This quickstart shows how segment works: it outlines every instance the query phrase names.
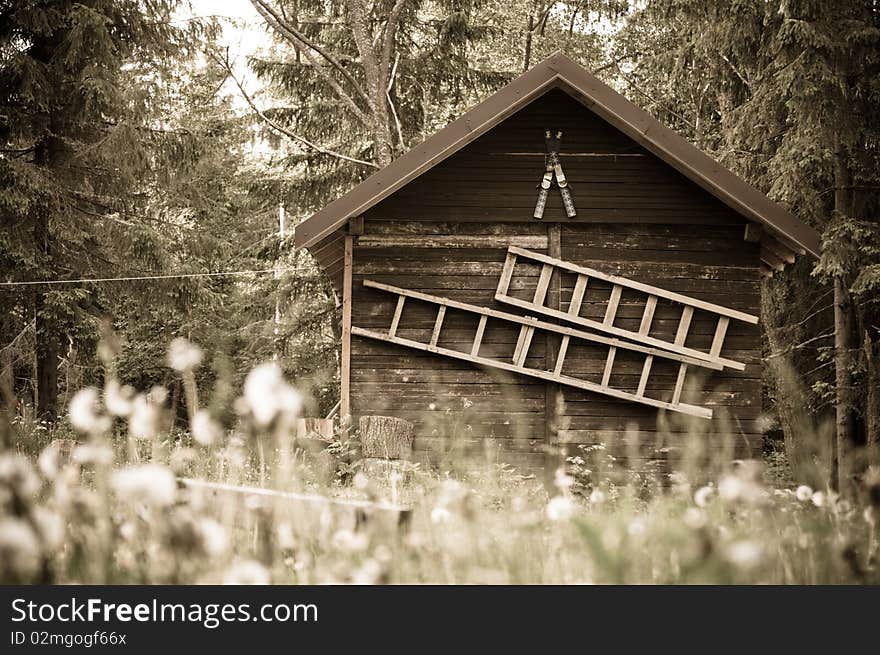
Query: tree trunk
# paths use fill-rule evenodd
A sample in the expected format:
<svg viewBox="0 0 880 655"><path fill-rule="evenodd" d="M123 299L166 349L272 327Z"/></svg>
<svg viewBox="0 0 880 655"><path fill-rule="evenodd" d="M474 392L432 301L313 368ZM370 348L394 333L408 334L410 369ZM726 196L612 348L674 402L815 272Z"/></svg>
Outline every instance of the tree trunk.
<svg viewBox="0 0 880 655"><path fill-rule="evenodd" d="M852 485L855 430L855 398L852 376L854 363L853 352L853 306L845 273L834 277L834 338L836 438L833 445L835 464L832 471L831 486L844 495L851 495ZM835 182L834 207L837 221L851 216L851 198L852 178L840 140L836 137L834 157L834 178Z"/></svg>
<svg viewBox="0 0 880 655"><path fill-rule="evenodd" d="M835 447L836 471L832 471L832 487L844 495L850 495L852 487L854 439L854 399L852 373L854 361L852 355L852 305L848 287L844 279L839 276L834 279L834 315L836 387L835 401L836 419L836 440Z"/></svg>
<svg viewBox="0 0 880 655"><path fill-rule="evenodd" d="M867 453L866 464L871 465L880 465L880 347L873 343L867 331L865 331L863 354L866 366L866 373L865 426L866 448Z"/></svg>

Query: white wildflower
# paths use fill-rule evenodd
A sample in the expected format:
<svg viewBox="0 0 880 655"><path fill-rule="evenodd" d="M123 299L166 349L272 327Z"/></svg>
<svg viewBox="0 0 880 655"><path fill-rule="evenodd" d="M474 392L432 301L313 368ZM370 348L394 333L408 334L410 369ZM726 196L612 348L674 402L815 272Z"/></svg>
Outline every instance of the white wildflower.
<svg viewBox="0 0 880 655"><path fill-rule="evenodd" d="M270 575L268 570L261 564L252 560L248 560L236 563L226 571L223 579L223 583L229 585L266 585L270 584Z"/></svg>
<svg viewBox="0 0 880 655"><path fill-rule="evenodd" d="M249 373L244 384L244 397L248 407L256 423L260 426L267 426L280 414L284 414L290 417L298 416L302 406L302 400L298 392L289 385L284 379L280 368L274 363L266 363L258 366Z"/></svg>
<svg viewBox="0 0 880 655"><path fill-rule="evenodd" d="M195 413L192 420L191 429L192 435L195 441L201 445L206 446L211 446L221 438L223 433L222 427L213 419L207 410L200 410Z"/></svg>
<svg viewBox="0 0 880 655"><path fill-rule="evenodd" d="M229 545L229 538L226 529L215 520L208 518L202 518L198 524L198 529L204 550L207 555L214 557L219 556L227 552Z"/></svg>
<svg viewBox="0 0 880 655"><path fill-rule="evenodd" d="M5 454L0 457L0 487L4 487L17 497L23 499L31 499L39 492L41 485L40 479L35 472L30 461L22 455L16 454Z"/></svg>
<svg viewBox="0 0 880 655"><path fill-rule="evenodd" d="M744 569L752 569L760 564L763 556L763 547L757 541L751 540L739 540L729 545L726 550L727 557L730 562Z"/></svg>
<svg viewBox="0 0 880 655"><path fill-rule="evenodd" d="M688 507L684 514L683 519L685 525L692 529L697 530L703 528L707 522L707 517L704 511L695 507Z"/></svg>
<svg viewBox="0 0 880 655"><path fill-rule="evenodd" d="M816 491L816 492L812 494L811 499L812 503L817 507L823 507L826 503L826 494L820 491Z"/></svg>
<svg viewBox="0 0 880 655"><path fill-rule="evenodd" d="M801 485L796 488L795 495L798 500L802 502L806 502L810 500L813 494L813 490L809 486L805 485Z"/></svg>
<svg viewBox="0 0 880 655"><path fill-rule="evenodd" d="M445 507L441 506L433 508L430 515L431 522L435 524L443 524L448 523L452 516L451 512Z"/></svg>
<svg viewBox="0 0 880 655"><path fill-rule="evenodd" d="M552 521L566 521L574 514L575 510L574 502L568 496L554 496L548 503L546 507L546 513L548 518Z"/></svg>
<svg viewBox="0 0 880 655"><path fill-rule="evenodd" d="M375 559L369 558L352 574L352 583L356 585L374 585L380 582L383 572L383 566Z"/></svg>
<svg viewBox="0 0 880 655"><path fill-rule="evenodd" d="M31 579L38 571L40 564L40 546L37 536L27 522L17 518L1 518L0 523L0 568L3 572L4 581L10 581L9 577L23 582Z"/></svg>
<svg viewBox="0 0 880 655"><path fill-rule="evenodd" d="M109 430L112 424L110 418L102 413L100 409L100 395L97 389L93 387L86 387L75 394L69 405L69 419L72 426L78 431L86 434L95 435L101 434Z"/></svg>
<svg viewBox="0 0 880 655"><path fill-rule="evenodd" d="M61 547L64 540L65 532L65 525L63 519L58 514L43 507L36 507L33 511L34 522L41 538L43 544L47 551L53 551Z"/></svg>
<svg viewBox="0 0 880 655"><path fill-rule="evenodd" d="M370 541L365 533L355 533L349 530L342 529L336 532L332 538L332 546L338 550L348 553L364 552L367 548Z"/></svg>
<svg viewBox="0 0 880 655"><path fill-rule="evenodd" d="M163 466L156 464L145 464L136 466L130 466L114 472L112 479L113 487L117 494L131 502L136 502L151 506L169 506L175 501L177 490L176 480L172 472Z"/></svg>
<svg viewBox="0 0 880 655"><path fill-rule="evenodd" d="M555 473L554 482L555 486L561 491L564 492L573 486L575 481L573 477L567 474L562 467L556 469Z"/></svg>
<svg viewBox="0 0 880 655"><path fill-rule="evenodd" d="M714 491L711 486L703 486L694 493L694 501L697 506L703 508L707 506Z"/></svg>
<svg viewBox="0 0 880 655"><path fill-rule="evenodd" d="M105 406L110 414L119 417L127 417L132 411L133 399L135 395L135 390L129 385L122 386L116 379L111 378L105 383L104 400Z"/></svg>
<svg viewBox="0 0 880 655"><path fill-rule="evenodd" d="M110 465L113 461L113 452L111 448L105 445L97 444L79 444L73 451L72 460L81 466L90 466L88 465L103 466Z"/></svg>
<svg viewBox="0 0 880 655"><path fill-rule="evenodd" d="M170 367L180 372L184 372L191 371L198 367L202 360L203 356L202 350L196 345L184 338L180 337L173 340L169 346L167 360Z"/></svg>
<svg viewBox="0 0 880 655"><path fill-rule="evenodd" d="M155 437L158 431L160 415L158 407L154 404L144 394L140 394L133 400L132 409L129 419L129 431L131 435L137 439L151 439Z"/></svg>
<svg viewBox="0 0 880 655"><path fill-rule="evenodd" d="M589 500L591 504L602 504L606 500L606 496L604 492L598 489L594 489L589 496Z"/></svg>

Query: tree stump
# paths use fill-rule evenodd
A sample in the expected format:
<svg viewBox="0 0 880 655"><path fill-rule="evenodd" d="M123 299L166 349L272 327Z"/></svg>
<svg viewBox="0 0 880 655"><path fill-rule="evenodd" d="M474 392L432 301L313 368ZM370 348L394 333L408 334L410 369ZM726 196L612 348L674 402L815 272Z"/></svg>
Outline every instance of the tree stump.
<svg viewBox="0 0 880 655"><path fill-rule="evenodd" d="M406 460L390 460L382 458L365 458L361 460L361 471L368 477L375 480L390 480L392 474L398 474L401 481L405 481L409 480L415 467L412 463Z"/></svg>
<svg viewBox="0 0 880 655"><path fill-rule="evenodd" d="M410 422L399 418L384 416L362 416L359 420L359 430L363 457L390 460L412 460L412 446L414 435L414 425Z"/></svg>

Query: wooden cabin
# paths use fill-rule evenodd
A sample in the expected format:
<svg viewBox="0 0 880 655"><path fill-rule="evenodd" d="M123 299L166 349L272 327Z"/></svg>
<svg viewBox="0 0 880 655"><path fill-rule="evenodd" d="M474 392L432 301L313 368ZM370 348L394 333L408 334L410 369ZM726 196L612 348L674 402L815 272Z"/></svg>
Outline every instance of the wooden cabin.
<svg viewBox="0 0 880 655"><path fill-rule="evenodd" d="M450 446L450 436L466 448L499 450L504 461L527 468L544 466L546 445L560 443L622 445L625 433L638 439L642 458L663 457L683 432L698 431L706 440L735 445L735 457L754 455L762 446L760 280L802 256L819 254L819 234L620 95L563 54L556 53L296 227L296 246L308 248L332 281L342 301L343 320L341 412L352 415L386 414L416 422L415 452L430 455ZM542 181L549 178L544 212L537 207ZM574 207L564 207L566 189Z"/></svg>

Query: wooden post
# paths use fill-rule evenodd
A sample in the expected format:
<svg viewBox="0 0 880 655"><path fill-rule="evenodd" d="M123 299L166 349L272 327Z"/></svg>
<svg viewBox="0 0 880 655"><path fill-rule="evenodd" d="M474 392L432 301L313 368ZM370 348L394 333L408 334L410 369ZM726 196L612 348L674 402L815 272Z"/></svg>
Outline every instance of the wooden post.
<svg viewBox="0 0 880 655"><path fill-rule="evenodd" d="M353 237L348 235L345 237L344 256L343 285L341 354L342 356L340 378L340 416L344 422L351 416L350 389L351 336L352 292Z"/></svg>
<svg viewBox="0 0 880 655"><path fill-rule="evenodd" d="M561 389L559 383L545 382L545 433L544 444L549 447L545 454L545 485L550 489L556 470L564 459L565 453L551 453L551 447L565 447L558 444L559 419L557 412L557 397ZM567 337L564 351L559 336L547 332L545 347L547 369L553 371L557 377L561 374L568 343ZM561 310L561 273L554 269L547 288L545 302L547 307L557 310ZM557 223L550 223L548 227L548 255L560 259L562 255L561 244L561 226ZM584 280L581 296L586 285ZM542 279L546 269L542 269Z"/></svg>

